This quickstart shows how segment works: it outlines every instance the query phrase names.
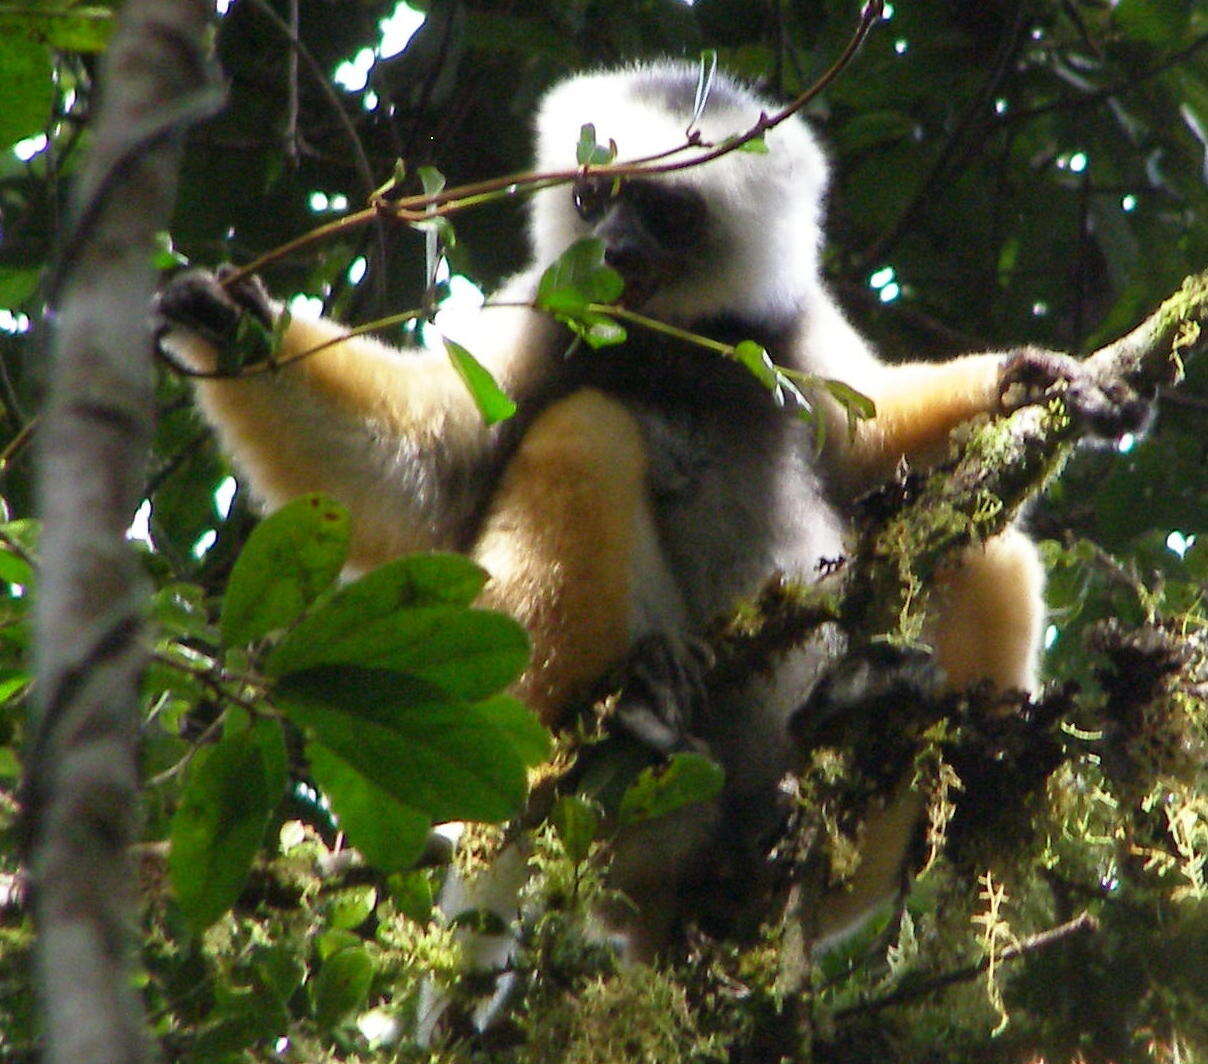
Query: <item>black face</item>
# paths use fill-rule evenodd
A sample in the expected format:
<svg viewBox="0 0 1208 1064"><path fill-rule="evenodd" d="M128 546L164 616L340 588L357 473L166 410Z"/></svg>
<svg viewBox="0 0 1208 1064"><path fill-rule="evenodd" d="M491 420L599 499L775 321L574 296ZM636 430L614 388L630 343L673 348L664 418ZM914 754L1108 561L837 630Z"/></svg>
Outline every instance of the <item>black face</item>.
<svg viewBox="0 0 1208 1064"><path fill-rule="evenodd" d="M667 281L682 275L694 256L703 249L707 236L708 214L703 197L695 190L679 185L643 179L615 180L589 177L576 183L572 190L574 205L581 218L593 226L593 234L605 243L605 261L622 275L626 285L622 301L632 307L640 306Z"/></svg>

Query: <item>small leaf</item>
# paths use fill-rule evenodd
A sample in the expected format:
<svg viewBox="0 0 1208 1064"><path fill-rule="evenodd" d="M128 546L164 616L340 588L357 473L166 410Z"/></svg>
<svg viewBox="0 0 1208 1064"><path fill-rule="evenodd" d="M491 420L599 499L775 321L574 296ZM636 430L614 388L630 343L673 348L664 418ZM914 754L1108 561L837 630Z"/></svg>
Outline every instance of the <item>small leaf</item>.
<svg viewBox="0 0 1208 1064"><path fill-rule="evenodd" d="M446 179L439 169L426 165L418 167L416 171L421 183L425 196L434 196L443 191L446 185Z"/></svg>
<svg viewBox="0 0 1208 1064"><path fill-rule="evenodd" d="M582 318L587 313L587 303L611 303L621 296L624 286L621 276L604 263L604 244L600 239L588 238L574 243L553 263L543 273L538 285L536 305L556 315Z"/></svg>
<svg viewBox="0 0 1208 1064"><path fill-rule="evenodd" d="M470 393L485 423L491 425L511 417L516 413L516 404L498 385L488 370L463 346L445 336L444 343L451 363Z"/></svg>
<svg viewBox="0 0 1208 1064"><path fill-rule="evenodd" d="M236 376L243 367L271 361L275 351L279 349L279 337L254 314L246 313L240 315L233 335L217 349L216 372L228 376Z"/></svg>
<svg viewBox="0 0 1208 1064"><path fill-rule="evenodd" d="M250 536L233 567L224 598L221 621L223 646L244 645L296 620L306 607L336 580L348 554L349 522L347 511L332 499L313 493L292 501L260 523Z"/></svg>
<svg viewBox="0 0 1208 1064"><path fill-rule="evenodd" d="M585 799L575 796L565 796L557 800L550 819L570 859L576 863L584 861L588 856L592 842L598 837L600 817L595 807Z"/></svg>
<svg viewBox="0 0 1208 1064"><path fill-rule="evenodd" d="M591 165L606 165L612 162L616 155L616 148L615 143L607 148L598 144L595 124L587 123L580 128L580 138L576 147L576 159L578 164L582 166Z"/></svg>
<svg viewBox="0 0 1208 1064"><path fill-rule="evenodd" d="M769 150L764 135L760 134L740 144L736 150L747 153L764 155L768 154Z"/></svg>
<svg viewBox="0 0 1208 1064"><path fill-rule="evenodd" d="M627 330L612 318L592 312L579 319L567 319L566 324L594 349L622 344L627 338Z"/></svg>
<svg viewBox="0 0 1208 1064"><path fill-rule="evenodd" d="M831 396L842 405L847 413L849 426L853 426L855 420L864 420L876 418L876 404L871 398L839 380L823 378L822 384Z"/></svg>
<svg viewBox="0 0 1208 1064"><path fill-rule="evenodd" d="M422 853L430 826L429 817L402 803L320 743L307 744L306 753L316 784L329 801L343 831L368 862L376 868L387 873L410 868Z"/></svg>
<svg viewBox="0 0 1208 1064"><path fill-rule="evenodd" d="M171 233L161 230L154 234L154 250L152 264L157 271L163 271L188 266L188 259L174 248Z"/></svg>
<svg viewBox="0 0 1208 1064"><path fill-rule="evenodd" d="M779 385L779 379L775 365L765 348L754 341L746 340L736 345L734 349L734 358L747 369L767 388L774 391Z"/></svg>
<svg viewBox="0 0 1208 1064"><path fill-rule="evenodd" d="M457 238L456 231L449 217L445 215L433 215L432 217L410 223L412 227L419 232L435 234L442 248L446 250L451 250L457 246ZM436 285L436 303L448 296L448 287L446 282Z"/></svg>
<svg viewBox="0 0 1208 1064"><path fill-rule="evenodd" d="M429 875L421 870L412 873L391 875L387 881L390 897L399 912L414 922L420 924L425 924L431 919L435 901L432 885Z"/></svg>
<svg viewBox="0 0 1208 1064"><path fill-rule="evenodd" d="M709 801L720 792L724 779L724 772L719 764L699 754L679 753L671 756L666 765L644 769L622 797L619 813L619 823L628 825L665 815L685 805Z"/></svg>
<svg viewBox="0 0 1208 1064"><path fill-rule="evenodd" d="M226 737L211 747L201 749L193 760L181 800L171 823L169 865L172 884L185 917L198 933L220 917L238 898L264 834L269 816L282 794L269 789L269 775L260 746L250 731Z"/></svg>
<svg viewBox="0 0 1208 1064"><path fill-rule="evenodd" d="M312 986L312 999L316 1023L322 1030L329 1030L335 1026L349 1013L360 1007L367 999L375 971L373 960L365 947L356 946L340 949L325 960Z"/></svg>
<svg viewBox="0 0 1208 1064"><path fill-rule="evenodd" d="M339 890L327 896L325 907L328 927L337 929L354 930L363 923L373 912L377 902L377 892L373 886L355 886Z"/></svg>
<svg viewBox="0 0 1208 1064"><path fill-rule="evenodd" d="M273 693L273 700L327 749L397 801L436 820L473 819L491 821L506 819L519 809L526 791L526 766L546 757L549 737L530 711L514 699L501 696L475 704L452 702L439 687L393 671L329 666L286 675Z"/></svg>

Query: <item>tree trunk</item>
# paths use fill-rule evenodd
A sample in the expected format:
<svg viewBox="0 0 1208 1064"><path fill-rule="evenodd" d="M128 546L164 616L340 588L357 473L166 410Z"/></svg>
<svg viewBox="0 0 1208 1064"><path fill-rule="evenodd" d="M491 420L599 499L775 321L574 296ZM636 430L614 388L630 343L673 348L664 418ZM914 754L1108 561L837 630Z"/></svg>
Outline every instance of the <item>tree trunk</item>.
<svg viewBox="0 0 1208 1064"><path fill-rule="evenodd" d="M149 1050L132 976L132 933L136 876L128 852L138 828L137 766L138 686L144 659L145 583L125 535L142 492L153 418L152 340L148 313L155 282L155 233L167 227L175 195L181 125L213 105L215 92L203 44L208 6L203 0L127 0L102 71L103 100L93 125L94 145L73 204L72 221L52 282L51 388L40 430L39 501L44 526L36 622L36 697L27 783L28 864L38 933L36 953L45 1060L50 1064L110 1064L146 1060Z"/></svg>

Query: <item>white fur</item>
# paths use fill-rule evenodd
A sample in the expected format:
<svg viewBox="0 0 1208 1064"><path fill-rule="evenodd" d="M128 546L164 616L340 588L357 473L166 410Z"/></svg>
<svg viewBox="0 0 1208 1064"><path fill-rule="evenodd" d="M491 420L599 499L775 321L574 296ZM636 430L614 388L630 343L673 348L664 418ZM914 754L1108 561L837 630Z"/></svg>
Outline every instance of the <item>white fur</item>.
<svg viewBox="0 0 1208 1064"><path fill-rule="evenodd" d="M747 318L779 317L797 312L817 280L822 205L826 187L826 158L804 121L795 116L766 133L767 154L735 151L697 167L660 176L658 180L688 184L702 193L709 207L713 246L720 251L683 280L664 289L644 309L654 316L682 322L727 312L742 312ZM692 110L669 115L660 100L643 91L642 74L695 74L693 64L660 63L576 76L554 87L543 100L537 116L537 168L542 171L574 169L581 126L593 123L599 144L617 141L619 163L659 153L683 144ZM547 266L573 242L591 234L591 226L578 217L566 187L555 187L535 194L529 226L537 265ZM778 107L720 74L697 126L705 142L715 144L748 131L763 113L772 114ZM674 159L689 159L707 150L690 149ZM736 93L743 97L739 107L730 104ZM775 216L768 217L767 205L776 207Z"/></svg>

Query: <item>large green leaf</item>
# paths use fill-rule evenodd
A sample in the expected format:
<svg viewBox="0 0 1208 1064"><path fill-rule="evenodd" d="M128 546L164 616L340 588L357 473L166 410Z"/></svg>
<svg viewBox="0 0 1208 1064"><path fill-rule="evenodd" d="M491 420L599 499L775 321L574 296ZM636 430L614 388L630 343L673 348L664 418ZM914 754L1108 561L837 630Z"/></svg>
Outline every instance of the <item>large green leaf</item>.
<svg viewBox="0 0 1208 1064"><path fill-rule="evenodd" d="M341 828L368 862L382 871L393 872L409 868L422 852L431 822L427 815L400 802L389 793L322 744L313 742L308 744L306 752L315 782L330 801Z"/></svg>
<svg viewBox="0 0 1208 1064"><path fill-rule="evenodd" d="M0 6L0 36L5 38L25 36L27 46L44 42L57 51L96 53L103 51L112 36L115 24L114 12L101 4L73 3L69 0L59 0L38 5L14 5Z"/></svg>
<svg viewBox="0 0 1208 1064"><path fill-rule="evenodd" d="M225 737L215 745L200 750L194 758L181 799L171 824L169 866L172 884L187 921L197 932L206 928L233 905L247 877L254 856L262 841L269 815L280 798L280 767L263 730L249 730Z"/></svg>
<svg viewBox="0 0 1208 1064"><path fill-rule="evenodd" d="M350 946L339 950L327 957L311 989L316 1024L323 1030L331 1029L346 1015L363 1004L369 993L374 973L373 959L363 946Z"/></svg>
<svg viewBox="0 0 1208 1064"><path fill-rule="evenodd" d="M502 614L457 606L435 606L389 609L385 598L377 599L384 611L374 612L367 596L341 594L293 630L272 653L267 666L272 674L282 675L324 665L345 664L407 673L436 686L452 697L476 700L496 692L515 680L527 663L529 648L527 635L519 624Z"/></svg>
<svg viewBox="0 0 1208 1064"><path fill-rule="evenodd" d="M517 812L526 790L526 766L542 759L548 750L548 736L531 712L516 700L502 695L473 705L450 700L440 688L409 675L381 669L325 666L285 675L274 692L274 701L335 755L398 802L437 820L466 819L503 820Z"/></svg>
<svg viewBox="0 0 1208 1064"><path fill-rule="evenodd" d="M46 45L11 31L0 33L0 100L4 100L0 112L0 149L6 150L17 141L37 133L44 128L49 118L54 90L52 76L51 53Z"/></svg>
<svg viewBox="0 0 1208 1064"><path fill-rule="evenodd" d="M264 520L252 533L233 567L222 608L222 635L224 646L245 644L293 622L314 599L335 581L347 557L349 537L349 516L338 502L318 494L311 494L292 501Z"/></svg>

